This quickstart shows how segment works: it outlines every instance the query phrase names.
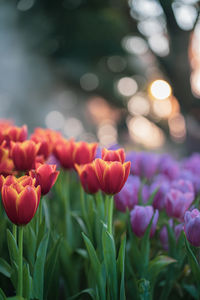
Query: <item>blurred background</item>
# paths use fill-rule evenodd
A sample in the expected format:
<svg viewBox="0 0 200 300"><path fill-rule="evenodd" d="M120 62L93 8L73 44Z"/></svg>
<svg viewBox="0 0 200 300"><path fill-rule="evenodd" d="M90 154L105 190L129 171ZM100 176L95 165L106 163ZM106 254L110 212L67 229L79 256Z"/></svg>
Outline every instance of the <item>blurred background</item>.
<svg viewBox="0 0 200 300"><path fill-rule="evenodd" d="M0 118L13 119L17 125L27 124L31 133L38 126L60 130L68 138L72 136L77 140L99 141L102 146L109 146L117 143L124 145L126 149L145 150L164 152L169 151L179 155L184 155L200 150L200 32L199 1L192 0L58 0L0 0Z"/></svg>

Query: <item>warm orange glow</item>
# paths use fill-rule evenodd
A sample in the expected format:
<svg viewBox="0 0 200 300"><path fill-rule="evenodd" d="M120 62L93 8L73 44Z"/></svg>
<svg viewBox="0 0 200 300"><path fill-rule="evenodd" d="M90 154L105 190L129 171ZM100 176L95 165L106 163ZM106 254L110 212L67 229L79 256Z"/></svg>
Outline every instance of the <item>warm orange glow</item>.
<svg viewBox="0 0 200 300"><path fill-rule="evenodd" d="M177 142L183 142L186 136L186 127L185 120L182 114L179 113L170 118L168 121L169 126L170 134L173 140L175 140Z"/></svg>
<svg viewBox="0 0 200 300"><path fill-rule="evenodd" d="M200 98L200 69L198 69L194 70L191 74L191 79L190 77L192 91L195 96L199 98Z"/></svg>
<svg viewBox="0 0 200 300"><path fill-rule="evenodd" d="M170 97L169 99L166 99L162 101L158 100L154 100L153 103L153 111L155 115L161 118L167 118L171 115L172 109L172 105Z"/></svg>
<svg viewBox="0 0 200 300"><path fill-rule="evenodd" d="M137 116L132 118L128 121L128 125L129 133L134 142L140 144L146 148L151 149L159 148L159 147L163 146L163 145L165 141L165 137L163 131L157 126L146 118L141 116Z"/></svg>
<svg viewBox="0 0 200 300"><path fill-rule="evenodd" d="M150 85L149 91L151 96L155 99L159 100L163 100L166 99L171 95L172 91L171 87L167 81L159 79L160 80L157 80L153 81Z"/></svg>

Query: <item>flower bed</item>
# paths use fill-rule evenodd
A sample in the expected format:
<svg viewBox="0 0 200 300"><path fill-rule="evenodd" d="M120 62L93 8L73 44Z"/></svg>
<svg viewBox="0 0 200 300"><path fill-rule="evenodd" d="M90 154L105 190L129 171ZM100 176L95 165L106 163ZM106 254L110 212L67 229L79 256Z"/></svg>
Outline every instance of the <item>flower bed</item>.
<svg viewBox="0 0 200 300"><path fill-rule="evenodd" d="M98 143L75 142L73 139L67 140L59 133L48 129L37 128L28 140L27 126L17 127L7 121L1 121L0 126L0 186L1 190L0 245L0 299L100 299L124 300L129 299L200 299L200 275L198 246L200 246L200 214L199 210L200 172L200 154L195 154L181 161L177 161L167 154L157 154L141 152L132 152L125 154L123 149L97 151Z"/></svg>

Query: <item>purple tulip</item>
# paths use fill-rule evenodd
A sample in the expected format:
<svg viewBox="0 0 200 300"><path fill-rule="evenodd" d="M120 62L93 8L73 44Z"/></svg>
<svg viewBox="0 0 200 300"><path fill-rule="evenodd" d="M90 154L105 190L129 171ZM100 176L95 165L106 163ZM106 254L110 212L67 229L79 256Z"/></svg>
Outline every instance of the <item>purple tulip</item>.
<svg viewBox="0 0 200 300"><path fill-rule="evenodd" d="M200 174L196 174L191 171L192 170L183 169L181 170L180 179L188 180L193 183L193 184L195 191L196 195L200 190Z"/></svg>
<svg viewBox="0 0 200 300"><path fill-rule="evenodd" d="M171 189L167 195L166 198L165 205L168 216L177 218L181 220L183 220L184 215L186 211L191 205L194 199L194 193L188 192L184 193L180 191L175 189Z"/></svg>
<svg viewBox="0 0 200 300"><path fill-rule="evenodd" d="M141 237L143 236L152 218L152 216L153 218L150 234L151 238L153 236L155 232L159 214L158 210L155 211L155 214L152 206L138 206L137 204L131 212L130 217L131 217L131 221L132 229L136 236ZM153 215L153 213L154 215L154 218Z"/></svg>
<svg viewBox="0 0 200 300"><path fill-rule="evenodd" d="M187 211L184 218L185 222L184 229L187 239L193 246L198 247L200 246L200 213L198 209L194 209L191 211Z"/></svg>
<svg viewBox="0 0 200 300"><path fill-rule="evenodd" d="M169 245L168 244L168 234L167 227L164 225L160 231L160 234L159 235L161 244L164 250L168 250ZM179 224L177 225L173 228L173 220L171 218L169 221L169 225L174 231L176 239L176 243L178 240L180 235L182 230L183 230L183 224Z"/></svg>
<svg viewBox="0 0 200 300"><path fill-rule="evenodd" d="M127 207L130 211L138 202L138 196L139 190L141 183L140 178L137 176L135 176L129 175L128 179L120 192L114 196L116 208L120 211L125 212L126 212Z"/></svg>
<svg viewBox="0 0 200 300"><path fill-rule="evenodd" d="M156 209L162 210L165 206L165 202L166 196L168 192L170 189L170 185L169 180L165 180L167 181L160 181L162 182L157 181L153 182L151 186L150 187L150 195L157 189L158 189L153 201L153 207Z"/></svg>
<svg viewBox="0 0 200 300"><path fill-rule="evenodd" d="M188 193L194 193L194 187L192 182L188 180L180 179L173 181L171 187L175 189L179 190L184 193L190 192Z"/></svg>
<svg viewBox="0 0 200 300"><path fill-rule="evenodd" d="M166 154L168 155L164 154L160 159L159 168L160 173L166 176L170 180L174 180L179 177L180 171L179 165L170 155Z"/></svg>

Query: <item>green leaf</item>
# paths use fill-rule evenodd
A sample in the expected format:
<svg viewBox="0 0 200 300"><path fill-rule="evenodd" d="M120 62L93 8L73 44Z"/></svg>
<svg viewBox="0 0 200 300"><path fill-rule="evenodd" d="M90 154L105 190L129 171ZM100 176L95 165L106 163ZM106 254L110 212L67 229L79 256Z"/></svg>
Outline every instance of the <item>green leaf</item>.
<svg viewBox="0 0 200 300"><path fill-rule="evenodd" d="M121 243L118 256L117 262L117 266L118 276L120 283L120 296L119 300L125 300L126 298L125 294L124 277L125 258L126 237L127 236L124 236L121 242Z"/></svg>
<svg viewBox="0 0 200 300"><path fill-rule="evenodd" d="M5 276L9 278L11 277L12 268L11 267L3 258L0 258L0 273L1 273Z"/></svg>
<svg viewBox="0 0 200 300"><path fill-rule="evenodd" d="M46 228L45 219L43 219L41 224L40 224L38 233L37 238L37 250L45 234ZM39 217L38 215L37 217Z"/></svg>
<svg viewBox="0 0 200 300"><path fill-rule="evenodd" d="M194 285L183 284L183 287L193 298L198 300L199 298L198 291Z"/></svg>
<svg viewBox="0 0 200 300"><path fill-rule="evenodd" d="M94 277L96 278L98 289L98 291L100 295L100 299L102 300L106 299L105 294L105 279L102 273L102 267L98 258L95 250L91 242L87 236L83 233L82 234L83 238L88 252L91 264L92 269L94 273Z"/></svg>
<svg viewBox="0 0 200 300"><path fill-rule="evenodd" d="M151 287L152 289L156 281L157 277L162 270L164 268L170 264L175 263L176 261L176 260L170 257L162 255L155 257L154 259L150 261L148 269L148 277L151 283Z"/></svg>
<svg viewBox="0 0 200 300"><path fill-rule="evenodd" d="M186 235L185 237L185 241L186 251L190 267L191 267L194 278L196 281L199 287L200 281L200 268L196 258L187 240Z"/></svg>
<svg viewBox="0 0 200 300"><path fill-rule="evenodd" d="M7 229L7 239L8 247L11 263L15 262L18 266L18 262L19 250L14 237L10 231L11 230Z"/></svg>
<svg viewBox="0 0 200 300"><path fill-rule="evenodd" d="M30 274L29 266L28 264L24 264L23 271L23 294L25 298L26 299L30 299L31 295L32 285L32 278Z"/></svg>
<svg viewBox="0 0 200 300"><path fill-rule="evenodd" d="M104 224L103 228L102 237L103 250L106 273L108 281L108 288L110 292L110 296L112 300L117 299L117 292L118 288L117 281L117 276L116 257L116 253L114 240L112 235L106 230L106 226Z"/></svg>
<svg viewBox="0 0 200 300"><path fill-rule="evenodd" d="M44 268L46 256L47 248L49 237L49 233L46 233L40 243L37 252L36 261L35 263L33 275L33 295L36 299L43 300L43 295L44 277Z"/></svg>
<svg viewBox="0 0 200 300"><path fill-rule="evenodd" d="M67 299L69 300L73 300L77 299L84 294L88 294L92 299L96 299L94 290L92 289L86 289L77 294Z"/></svg>
<svg viewBox="0 0 200 300"><path fill-rule="evenodd" d="M176 257L176 239L175 234L173 230L169 224L167 223L166 225L168 234L169 248L169 255L173 257Z"/></svg>
<svg viewBox="0 0 200 300"><path fill-rule="evenodd" d="M6 300L6 296L2 289L0 287L0 300Z"/></svg>
<svg viewBox="0 0 200 300"><path fill-rule="evenodd" d="M44 299L47 299L48 294L50 286L52 285L54 272L55 271L55 267L57 262L59 252L61 243L60 244L61 238L58 238L48 255L47 258L45 266L45 286Z"/></svg>
<svg viewBox="0 0 200 300"><path fill-rule="evenodd" d="M27 256L29 263L31 263L32 266L34 266L35 259L36 247L36 237L35 233L33 229L30 225L29 225L25 227L24 234L24 246L25 252Z"/></svg>

